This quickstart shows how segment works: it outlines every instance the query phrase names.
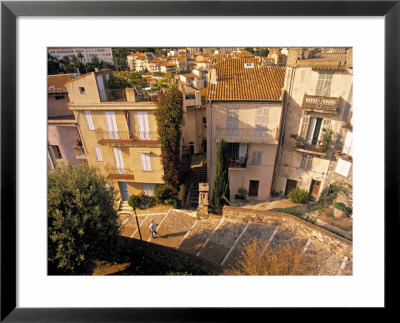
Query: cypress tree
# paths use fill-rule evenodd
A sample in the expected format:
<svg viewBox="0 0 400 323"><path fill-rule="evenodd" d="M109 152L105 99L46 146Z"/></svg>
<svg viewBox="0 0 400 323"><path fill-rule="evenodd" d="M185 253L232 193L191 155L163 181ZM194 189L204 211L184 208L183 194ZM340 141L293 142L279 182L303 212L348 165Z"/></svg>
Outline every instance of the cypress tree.
<svg viewBox="0 0 400 323"><path fill-rule="evenodd" d="M228 174L229 162L228 154L227 143L224 139L221 139L218 145L217 151L217 155L216 172L213 191L213 202L214 206L221 207L227 204L230 199L229 178Z"/></svg>
<svg viewBox="0 0 400 323"><path fill-rule="evenodd" d="M156 112L156 117L161 146L161 158L164 171L164 179L167 185L177 190L178 190L179 186L180 151L181 127L183 117L182 102L182 94L177 88L173 87L160 94L157 104L158 108Z"/></svg>

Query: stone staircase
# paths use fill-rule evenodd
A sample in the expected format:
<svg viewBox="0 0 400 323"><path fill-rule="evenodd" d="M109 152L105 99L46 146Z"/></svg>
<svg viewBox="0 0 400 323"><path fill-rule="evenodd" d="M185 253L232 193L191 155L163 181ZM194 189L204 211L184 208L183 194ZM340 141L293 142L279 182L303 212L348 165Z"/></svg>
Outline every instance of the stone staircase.
<svg viewBox="0 0 400 323"><path fill-rule="evenodd" d="M120 205L120 207L117 213L120 217L125 217L130 215L132 211L132 208L129 206L128 201L122 201Z"/></svg>
<svg viewBox="0 0 400 323"><path fill-rule="evenodd" d="M198 191L199 185L199 183L203 182L207 182L207 166L192 166L192 169L194 174L194 178L189 191L187 203L187 208L194 209L198 208L199 189Z"/></svg>

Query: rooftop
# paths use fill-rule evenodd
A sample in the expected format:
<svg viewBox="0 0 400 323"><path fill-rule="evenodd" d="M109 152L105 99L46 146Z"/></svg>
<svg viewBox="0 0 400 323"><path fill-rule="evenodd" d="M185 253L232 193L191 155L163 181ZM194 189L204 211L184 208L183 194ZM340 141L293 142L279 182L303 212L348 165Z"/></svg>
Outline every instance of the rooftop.
<svg viewBox="0 0 400 323"><path fill-rule="evenodd" d="M48 78L48 93L51 94L68 94L67 89L65 85L68 81L73 79L74 78L74 74L61 74L57 75L49 75Z"/></svg>
<svg viewBox="0 0 400 323"><path fill-rule="evenodd" d="M264 66L258 58L248 58L244 59L236 58L221 60L214 64L217 76L217 84L213 84L209 83L207 97L208 100L219 101L281 101L282 99L285 74L285 68L277 66ZM245 67L245 64L249 65L253 67Z"/></svg>

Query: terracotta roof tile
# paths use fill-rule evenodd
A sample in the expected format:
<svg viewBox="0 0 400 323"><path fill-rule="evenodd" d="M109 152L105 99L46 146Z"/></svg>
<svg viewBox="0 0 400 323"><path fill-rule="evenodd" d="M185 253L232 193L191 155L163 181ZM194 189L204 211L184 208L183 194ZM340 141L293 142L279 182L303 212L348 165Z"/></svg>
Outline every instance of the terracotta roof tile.
<svg viewBox="0 0 400 323"><path fill-rule="evenodd" d="M48 92L49 94L68 93L65 85L68 81L73 79L74 78L74 74L60 74L58 75L49 75L48 78Z"/></svg>
<svg viewBox="0 0 400 323"><path fill-rule="evenodd" d="M277 66L264 66L258 58L250 58L242 59L237 57L218 61L214 66L217 76L217 84L209 84L207 96L208 100L221 101L281 101L285 75L285 68ZM253 63L253 68L245 68L245 63Z"/></svg>

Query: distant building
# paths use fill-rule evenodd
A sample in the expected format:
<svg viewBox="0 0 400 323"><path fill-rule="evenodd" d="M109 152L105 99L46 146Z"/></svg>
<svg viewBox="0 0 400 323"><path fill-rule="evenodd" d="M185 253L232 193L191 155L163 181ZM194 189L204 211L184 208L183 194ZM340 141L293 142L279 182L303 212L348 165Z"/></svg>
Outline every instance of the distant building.
<svg viewBox="0 0 400 323"><path fill-rule="evenodd" d="M271 192L280 135L284 97L285 93L283 89L285 73L285 69L277 66L269 67L261 64L258 58L231 58L221 60L215 63L209 73L207 100L207 157L208 177L211 191L213 189L216 167L216 157L218 141L225 139L228 143L230 165L229 172L231 199L237 194L239 188L246 188L250 199L259 200L265 200L269 198Z"/></svg>
<svg viewBox="0 0 400 323"><path fill-rule="evenodd" d="M48 78L48 164L49 170L53 169L61 163L71 162L77 164L84 163L86 158L84 150L81 144L81 139L80 135L73 112L68 109L69 98L67 89L65 83L77 76L76 74L62 74L58 75L49 75Z"/></svg>
<svg viewBox="0 0 400 323"><path fill-rule="evenodd" d="M113 64L113 57L111 48L95 48L97 47L89 48L81 48L78 47L74 48L48 48L48 53L57 58L57 59L61 59L65 56L69 57L70 59L74 56L81 60L83 64L90 63L95 56L100 60L98 61L103 61L108 63ZM79 56L82 55L82 58Z"/></svg>
<svg viewBox="0 0 400 323"><path fill-rule="evenodd" d="M148 65L148 61L154 59L154 57L150 58L145 54L143 53L132 53L127 56L128 65L131 71L142 72L146 70Z"/></svg>

